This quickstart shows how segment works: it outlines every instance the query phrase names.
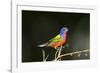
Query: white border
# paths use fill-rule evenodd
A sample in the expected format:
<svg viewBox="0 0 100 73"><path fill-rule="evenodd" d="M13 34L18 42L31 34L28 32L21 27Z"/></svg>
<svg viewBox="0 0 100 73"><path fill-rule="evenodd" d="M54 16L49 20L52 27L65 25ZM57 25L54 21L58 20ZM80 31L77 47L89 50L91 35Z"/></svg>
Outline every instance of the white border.
<svg viewBox="0 0 100 73"><path fill-rule="evenodd" d="M62 5L60 8L60 5L52 6L54 5L49 6L51 5L48 6L40 5L41 6L37 5L16 5L16 11L15 9L16 17L13 12L14 17L13 15L14 18L12 22L13 23L12 28L12 56L13 54L12 59L12 71L13 73L16 72L31 71L39 71L50 70L69 69L73 69L78 68L76 69L82 68L93 67L97 65L96 63L97 59L96 55L97 51L96 48L97 50L95 43L96 45L96 39L94 38L96 38L95 34L96 30L96 14L95 10L96 12L95 8L91 7L86 7L86 5L84 9L84 6L79 8L76 6L77 7L73 6L75 7L69 5L68 7L67 5L62 7ZM42 11L46 11L61 12L68 12L83 13L90 13L90 60L80 60L70 61L54 62L39 62L23 63L21 61L22 57L21 53L22 54L21 48L22 46L21 44L22 40L21 42L22 37L21 39L22 33L21 29L22 25L21 27L22 23L22 19L21 21L22 17L21 17L22 15L21 10L27 10Z"/></svg>

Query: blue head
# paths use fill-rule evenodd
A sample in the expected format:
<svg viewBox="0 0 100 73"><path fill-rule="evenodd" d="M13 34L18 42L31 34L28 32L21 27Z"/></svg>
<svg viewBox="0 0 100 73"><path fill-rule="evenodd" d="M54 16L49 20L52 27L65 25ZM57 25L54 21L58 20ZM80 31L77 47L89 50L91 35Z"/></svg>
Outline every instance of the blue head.
<svg viewBox="0 0 100 73"><path fill-rule="evenodd" d="M68 28L66 27L62 27L60 31L60 35L64 34L63 33L68 31Z"/></svg>

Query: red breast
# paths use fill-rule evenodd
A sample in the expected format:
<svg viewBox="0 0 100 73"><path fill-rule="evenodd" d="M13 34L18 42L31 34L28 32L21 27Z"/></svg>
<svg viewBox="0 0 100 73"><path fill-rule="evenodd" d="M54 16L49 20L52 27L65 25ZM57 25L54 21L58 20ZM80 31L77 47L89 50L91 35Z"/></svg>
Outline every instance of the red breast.
<svg viewBox="0 0 100 73"><path fill-rule="evenodd" d="M67 36L65 31L64 33L64 39L59 41L60 42L57 42L53 43L51 47L55 48L56 49L61 46L66 42L66 38Z"/></svg>

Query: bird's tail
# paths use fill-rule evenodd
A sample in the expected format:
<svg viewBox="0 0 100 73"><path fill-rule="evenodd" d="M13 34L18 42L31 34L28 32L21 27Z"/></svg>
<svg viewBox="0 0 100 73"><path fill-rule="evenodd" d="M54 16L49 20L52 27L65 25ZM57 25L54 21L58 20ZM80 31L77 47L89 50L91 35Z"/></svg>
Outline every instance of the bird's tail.
<svg viewBox="0 0 100 73"><path fill-rule="evenodd" d="M45 47L49 44L47 43L43 43L45 44L38 45L38 47Z"/></svg>

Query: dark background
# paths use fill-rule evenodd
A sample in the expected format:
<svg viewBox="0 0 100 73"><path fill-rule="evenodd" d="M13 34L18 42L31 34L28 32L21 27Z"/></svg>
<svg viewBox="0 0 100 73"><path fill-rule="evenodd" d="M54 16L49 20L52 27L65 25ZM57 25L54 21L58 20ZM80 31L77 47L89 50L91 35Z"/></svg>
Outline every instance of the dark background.
<svg viewBox="0 0 100 73"><path fill-rule="evenodd" d="M88 13L71 13L65 12L67 13L61 12L48 12L38 11L34 11L22 10L22 62L33 62L42 61L42 49L44 49L46 53L46 55L49 54L49 56L47 60L50 61L53 59L54 59L54 55L56 51L55 49L51 48L44 48L46 47L42 48L36 46L42 44L46 42L57 35L58 33L59 35L59 29L60 31L61 27L68 27L69 31L68 32L68 38L67 45L68 43L69 47L63 49L62 53L64 53L76 51L86 49L90 49L90 44L89 46L90 42L89 43L90 39L90 14ZM83 52L79 58L77 55L71 56L67 56L62 58L62 60L76 60L85 59L89 59L89 53L88 51L88 56L84 56L84 54Z"/></svg>

